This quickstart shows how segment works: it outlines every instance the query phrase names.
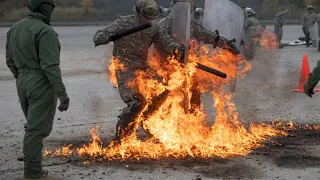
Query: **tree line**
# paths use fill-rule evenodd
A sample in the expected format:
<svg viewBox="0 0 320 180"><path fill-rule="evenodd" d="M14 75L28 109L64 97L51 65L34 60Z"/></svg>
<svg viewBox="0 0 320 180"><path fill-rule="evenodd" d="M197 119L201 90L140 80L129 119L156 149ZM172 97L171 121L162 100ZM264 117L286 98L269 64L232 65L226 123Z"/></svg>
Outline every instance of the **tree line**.
<svg viewBox="0 0 320 180"><path fill-rule="evenodd" d="M57 8L53 19L59 21L76 21L80 20L87 21L114 20L117 16L131 14L134 5L137 0L56 0ZM279 11L287 8L291 10L291 14L289 14L289 18L296 19L300 18L304 12L304 8L309 4L314 5L316 11L320 11L320 0L231 0L242 7L250 7L257 11L258 18L263 19L273 19L275 14ZM0 21L5 19L5 21L18 19L27 12L27 0L0 0ZM158 4L164 7L169 7L171 0L156 0ZM196 7L203 7L205 0L195 0ZM62 16L68 16L67 20Z"/></svg>

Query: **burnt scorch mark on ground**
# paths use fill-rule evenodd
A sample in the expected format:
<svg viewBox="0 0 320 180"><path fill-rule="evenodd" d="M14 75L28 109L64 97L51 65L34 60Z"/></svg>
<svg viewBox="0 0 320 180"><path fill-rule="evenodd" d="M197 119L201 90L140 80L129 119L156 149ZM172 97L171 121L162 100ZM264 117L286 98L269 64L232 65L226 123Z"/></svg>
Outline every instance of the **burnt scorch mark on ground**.
<svg viewBox="0 0 320 180"><path fill-rule="evenodd" d="M320 167L320 157L317 156L317 146L320 146L320 131L299 129L289 131L289 135L276 137L265 143L263 147L256 149L245 158L241 157L223 158L219 158L217 157L208 159L194 158L175 159L174 157L158 160L142 159L138 160L134 159L122 161L120 160L106 160L101 157L100 159L91 160L83 158L78 158L76 157L69 163L75 166L87 166L91 167L96 166L109 168L111 174L120 169L132 171L145 172L153 173L160 169L167 170L193 172L204 177L210 178L237 179L254 179L263 178L265 175L264 168L270 163L282 168L297 168ZM84 142L78 140L73 141L71 140L67 141L78 147ZM58 146L67 142L55 142L53 146ZM101 139L106 143L111 140L110 138L106 139ZM87 160L90 164L84 164ZM141 136L141 138L146 138L145 136Z"/></svg>
<svg viewBox="0 0 320 180"><path fill-rule="evenodd" d="M255 150L248 156L252 156L256 158L260 158L254 156L262 156L262 158L273 163L277 166L282 168L299 169L316 167L320 167L320 154L318 153L320 144L320 131L307 130L301 129L289 131L289 135L285 137L278 137L273 140L273 142L266 143L264 147Z"/></svg>
<svg viewBox="0 0 320 180"><path fill-rule="evenodd" d="M262 171L258 168L253 166L247 165L244 164L239 162L239 163L232 164L226 165L213 166L207 167L200 171L199 172L205 177L210 178L214 178L233 179L256 179L261 178L264 176Z"/></svg>

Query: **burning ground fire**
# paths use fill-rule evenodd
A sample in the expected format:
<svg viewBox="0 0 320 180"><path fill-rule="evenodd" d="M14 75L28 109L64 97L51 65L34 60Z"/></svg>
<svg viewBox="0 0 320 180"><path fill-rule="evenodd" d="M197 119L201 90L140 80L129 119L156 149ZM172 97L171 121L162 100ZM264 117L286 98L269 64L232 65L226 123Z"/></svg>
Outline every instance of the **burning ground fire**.
<svg viewBox="0 0 320 180"><path fill-rule="evenodd" d="M90 142L78 148L74 148L73 145L68 145L53 152L46 150L45 155L50 156L76 156L93 159L97 158L101 158L109 160L117 159L121 160L146 158L150 159L171 158L183 158L187 157L200 158L222 157L223 158L246 155L256 148L263 146L264 142L272 137L280 135L286 135L285 130L279 128L281 123L267 124L256 124L252 123L247 127L238 119L238 115L235 104L231 102L232 95L228 87L229 83L234 81L237 76L244 77L251 67L249 63L241 56L232 54L224 50L212 50L204 46L200 48L200 52L191 51L189 57L189 63L186 65L182 65L172 58L169 58L165 61L159 59L156 55L148 61L150 68L148 71L137 71L135 77L127 84L143 95L147 104L134 123L131 124L135 130L131 135L121 140L121 144L115 144L112 142L107 146L103 144L99 136L96 135L94 127L90 132L92 138ZM213 107L216 113L214 123L211 127L206 120L206 113L200 108L195 109L190 113L186 113L181 105L184 99L183 93L182 89L188 89L187 94L190 101L191 91L195 86L203 93L210 93L214 102ZM228 74L226 79L219 78L196 69L196 62L200 63L219 70ZM112 63L109 67L110 73L109 72L111 82L115 84L115 73L126 69L117 59L112 59ZM164 92L168 92L164 100L154 112L145 117L145 113L152 107L152 102L156 97L161 96ZM145 140L140 140L137 136L137 129L142 123L143 127L152 137ZM238 70L236 64L242 67ZM270 42L265 44L270 47Z"/></svg>

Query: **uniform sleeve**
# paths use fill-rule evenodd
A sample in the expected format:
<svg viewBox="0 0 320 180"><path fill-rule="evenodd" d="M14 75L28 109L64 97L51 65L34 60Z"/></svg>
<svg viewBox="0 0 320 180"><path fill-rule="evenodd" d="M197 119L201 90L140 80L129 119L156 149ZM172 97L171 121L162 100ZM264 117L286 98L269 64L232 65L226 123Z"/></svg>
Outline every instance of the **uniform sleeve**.
<svg viewBox="0 0 320 180"><path fill-rule="evenodd" d="M285 15L285 13L286 12L282 11L278 13L277 12L276 17L281 17Z"/></svg>
<svg viewBox="0 0 320 180"><path fill-rule="evenodd" d="M101 30L97 31L97 33L95 34L101 33L101 32L109 36L114 35L112 34L118 33L121 29L120 25L124 23L122 23L122 19L121 17L117 19L117 20L110 24L105 28Z"/></svg>
<svg viewBox="0 0 320 180"><path fill-rule="evenodd" d="M15 65L13 61L11 54L10 56L9 46L10 30L7 34L6 49L6 63L10 70L13 74L15 78L17 78L19 73L18 74L18 69Z"/></svg>
<svg viewBox="0 0 320 180"><path fill-rule="evenodd" d="M250 27L251 23L251 21L252 20L248 19L245 21L244 30L246 30Z"/></svg>
<svg viewBox="0 0 320 180"><path fill-rule="evenodd" d="M317 67L314 68L312 73L309 79L308 78L308 83L312 86L318 85L316 84L319 82L320 78L320 59L317 64Z"/></svg>
<svg viewBox="0 0 320 180"><path fill-rule="evenodd" d="M40 34L38 41L39 39L39 56L40 66L41 70L43 70L49 81L52 85L55 93L56 93L60 96L61 95L66 95L66 90L61 78L60 61L60 45L57 34L56 33L53 29L46 29L45 31Z"/></svg>
<svg viewBox="0 0 320 180"><path fill-rule="evenodd" d="M301 23L303 27L306 27L306 16L304 14L301 19Z"/></svg>
<svg viewBox="0 0 320 180"><path fill-rule="evenodd" d="M198 23L194 20L192 20L191 23L191 27L193 27L193 35L198 41L202 41L206 44L211 44L215 45L216 43L217 34L216 33L206 29L200 24Z"/></svg>
<svg viewBox="0 0 320 180"><path fill-rule="evenodd" d="M158 25L157 30L155 37L153 41L154 44L164 50L171 54L173 54L175 49L179 46L167 32L162 27Z"/></svg>
<svg viewBox="0 0 320 180"><path fill-rule="evenodd" d="M312 17L312 22L313 24L317 22L317 15L314 13Z"/></svg>

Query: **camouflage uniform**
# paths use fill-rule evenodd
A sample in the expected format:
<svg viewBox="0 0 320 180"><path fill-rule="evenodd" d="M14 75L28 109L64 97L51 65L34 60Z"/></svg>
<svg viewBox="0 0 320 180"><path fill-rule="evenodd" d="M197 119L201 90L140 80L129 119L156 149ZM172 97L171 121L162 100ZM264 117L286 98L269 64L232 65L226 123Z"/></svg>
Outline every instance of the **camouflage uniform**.
<svg viewBox="0 0 320 180"><path fill-rule="evenodd" d="M217 44L216 40L217 36L217 34L211 31L207 30L201 25L197 22L195 18L192 18L190 27L191 27L190 33L191 35L191 39L195 39L197 43L202 41L206 44L212 44L216 46ZM170 15L163 19L158 22L159 27L160 27L165 30L168 35L171 35L172 28L172 16L173 15L169 14ZM200 97L201 95L199 90L197 90L196 86L198 85L194 84L194 88L192 90L192 97L191 102L193 107L199 107L200 105ZM167 52L161 47L156 44L155 45L155 53L159 56L161 57L161 61L165 63L166 59L170 54Z"/></svg>
<svg viewBox="0 0 320 180"><path fill-rule="evenodd" d="M255 49L257 43L254 39L260 36L259 35L258 30L259 32L259 20L258 20L253 16L251 17L249 17L245 22L244 28L245 36L245 40L244 55L246 58L246 59L250 60L254 57Z"/></svg>
<svg viewBox="0 0 320 180"><path fill-rule="evenodd" d="M197 8L194 13L194 16L197 22L202 25L203 23L204 10L201 8Z"/></svg>
<svg viewBox="0 0 320 180"><path fill-rule="evenodd" d="M171 9L167 8L163 8L161 12L161 14L159 18L159 20L164 18L168 16L170 13Z"/></svg>
<svg viewBox="0 0 320 180"><path fill-rule="evenodd" d="M309 45L310 37L310 32L309 30L312 25L316 22L316 14L311 11L308 10L312 10L313 8L312 6L308 6L307 9L309 12L305 13L302 17L301 21L302 27L302 29L306 37L306 46L309 47L310 43ZM311 9L308 9L309 8Z"/></svg>
<svg viewBox="0 0 320 180"><path fill-rule="evenodd" d="M274 21L274 33L276 34L278 43L279 43L280 46L281 42L283 34L283 30L284 20L285 20L284 18L286 14L286 12L284 11L282 11L278 13L277 12L276 17Z"/></svg>
<svg viewBox="0 0 320 180"><path fill-rule="evenodd" d="M174 49L180 46L174 42L172 38L168 35L160 28L155 27L153 28L144 30L131 35L127 36L115 41L113 51L113 56L117 57L120 61L127 69L126 71L117 70L116 74L119 92L122 99L127 105L123 110L121 115L119 117L120 119L117 125L117 129L123 127L127 127L129 123L133 122L143 106L144 102L143 97L136 92L131 88L127 86L127 83L134 77L134 73L138 70L144 70L149 68L147 61L148 59L148 50L152 43L160 47L170 54L173 54ZM128 16L124 16L119 18L114 22L109 25L104 29L97 32L102 32L109 36L124 30L132 28L138 26L137 20L135 15ZM125 132L119 132L120 134Z"/></svg>

